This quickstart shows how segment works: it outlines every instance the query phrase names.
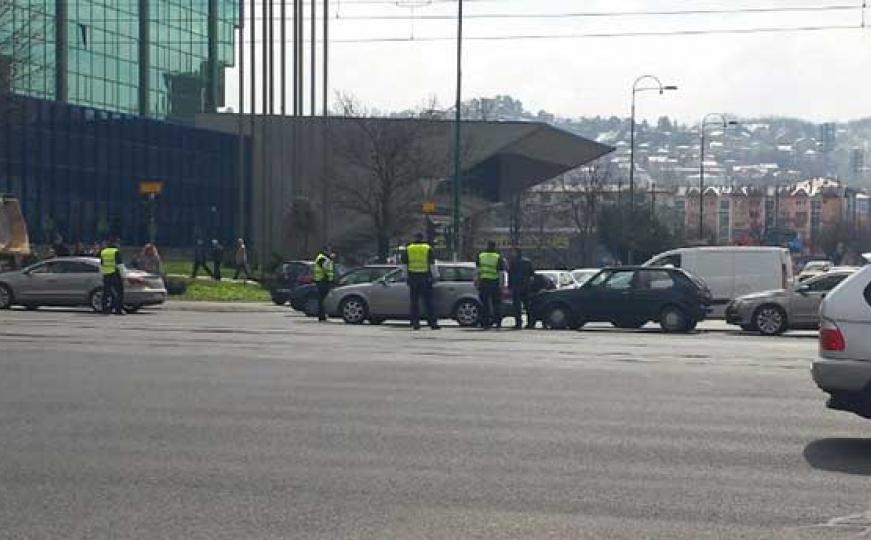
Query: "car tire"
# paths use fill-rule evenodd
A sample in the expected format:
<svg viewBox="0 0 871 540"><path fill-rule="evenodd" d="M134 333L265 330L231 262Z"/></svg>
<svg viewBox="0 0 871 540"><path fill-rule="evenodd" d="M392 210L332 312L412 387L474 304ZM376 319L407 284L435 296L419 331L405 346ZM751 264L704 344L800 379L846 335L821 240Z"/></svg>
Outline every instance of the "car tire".
<svg viewBox="0 0 871 540"><path fill-rule="evenodd" d="M476 301L469 299L459 301L454 309L454 318L460 326L466 328L479 326L481 319L481 305Z"/></svg>
<svg viewBox="0 0 871 540"><path fill-rule="evenodd" d="M278 306L283 306L287 303L288 299L288 297L281 295L272 295L271 298L274 304Z"/></svg>
<svg viewBox="0 0 871 540"><path fill-rule="evenodd" d="M755 325L751 323L752 324L744 324L739 327L743 330L741 331L749 332L753 332L757 331L757 329Z"/></svg>
<svg viewBox="0 0 871 540"><path fill-rule="evenodd" d="M570 308L561 304L555 304L546 309L544 320L544 325L548 328L554 330L578 329L581 325L577 323L576 319Z"/></svg>
<svg viewBox="0 0 871 540"><path fill-rule="evenodd" d="M319 305L319 300L317 295L309 295L305 300L302 311L306 316L310 317L314 317L318 315Z"/></svg>
<svg viewBox="0 0 871 540"><path fill-rule="evenodd" d="M691 320L685 311L678 306L667 306L660 312L660 325L663 331L667 333L674 333L687 332L695 326L695 322Z"/></svg>
<svg viewBox="0 0 871 540"><path fill-rule="evenodd" d="M339 311L345 323L358 325L364 323L368 318L368 307L365 301L361 298L357 296L351 296L342 300L339 306Z"/></svg>
<svg viewBox="0 0 871 540"><path fill-rule="evenodd" d="M102 313L103 311L102 301L103 297L103 288L98 288L91 292L88 298L88 304L95 313Z"/></svg>
<svg viewBox="0 0 871 540"><path fill-rule="evenodd" d="M14 298L11 288L4 284L0 284L0 309L9 309L12 305Z"/></svg>
<svg viewBox="0 0 871 540"><path fill-rule="evenodd" d="M769 304L758 307L752 316L753 325L760 334L764 336L774 336L782 334L788 329L788 322L786 313L780 306Z"/></svg>
<svg viewBox="0 0 871 540"><path fill-rule="evenodd" d="M633 319L626 319L624 320L612 321L611 323L614 327L622 329L639 329L647 324L647 320Z"/></svg>

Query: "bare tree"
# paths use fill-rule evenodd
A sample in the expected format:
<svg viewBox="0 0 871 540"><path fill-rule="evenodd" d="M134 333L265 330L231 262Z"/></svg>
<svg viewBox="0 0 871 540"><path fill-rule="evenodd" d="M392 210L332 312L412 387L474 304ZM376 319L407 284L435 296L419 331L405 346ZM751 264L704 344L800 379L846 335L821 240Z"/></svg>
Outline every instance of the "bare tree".
<svg viewBox="0 0 871 540"><path fill-rule="evenodd" d="M438 161L433 159L423 146L425 123L411 121L375 119L350 97L341 96L339 102L342 113L352 121L353 128L347 132L335 133L333 137L336 155L343 164L337 168L342 177L336 184L337 206L366 218L371 228L369 236L375 240L378 259L384 261L388 257L392 241L409 228L419 213L421 198L420 178L432 176Z"/></svg>
<svg viewBox="0 0 871 540"><path fill-rule="evenodd" d="M612 171L610 163L606 160L598 160L569 174L563 175L560 180L560 188L569 218L577 230L583 267L591 265L598 236L597 232L600 210L611 176Z"/></svg>

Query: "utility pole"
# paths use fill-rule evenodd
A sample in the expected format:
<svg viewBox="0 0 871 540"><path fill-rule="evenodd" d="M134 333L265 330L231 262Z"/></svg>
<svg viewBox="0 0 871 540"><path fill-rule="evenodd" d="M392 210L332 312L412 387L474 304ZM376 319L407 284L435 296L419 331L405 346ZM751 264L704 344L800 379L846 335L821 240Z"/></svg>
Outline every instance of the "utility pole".
<svg viewBox="0 0 871 540"><path fill-rule="evenodd" d="M461 129L460 124L462 116L461 110L462 96L462 41L463 19L463 0L458 0L456 63L456 91L454 137L454 167L453 190L453 212L452 221L454 237L453 242L453 258L456 262L462 254L461 241L462 237L461 224L461 159L460 154L461 138Z"/></svg>
<svg viewBox="0 0 871 540"><path fill-rule="evenodd" d="M316 116L316 50L317 46L316 41L316 32L317 0L309 0L311 9L310 22L310 103L310 116Z"/></svg>
<svg viewBox="0 0 871 540"><path fill-rule="evenodd" d="M329 105L328 82L329 73L328 66L329 42L329 0L323 0L323 86L322 90L323 94L323 116L326 117L329 115Z"/></svg>

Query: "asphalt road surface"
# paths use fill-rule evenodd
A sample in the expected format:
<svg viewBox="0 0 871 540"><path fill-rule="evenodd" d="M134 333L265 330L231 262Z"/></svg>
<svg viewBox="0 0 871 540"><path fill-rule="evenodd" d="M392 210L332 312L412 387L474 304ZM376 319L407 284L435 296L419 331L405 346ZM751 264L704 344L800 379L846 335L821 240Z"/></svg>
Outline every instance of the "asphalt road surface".
<svg viewBox="0 0 871 540"><path fill-rule="evenodd" d="M817 347L812 333L766 339L707 324L707 330L685 337L593 327L579 332L442 330L413 332L397 325L351 327L338 322L320 324L283 310L255 312L201 312L170 309L119 318L74 311L0 311L0 535L4 538L325 538L838 538L871 537L871 421L824 409L824 397L809 379L808 367Z"/></svg>

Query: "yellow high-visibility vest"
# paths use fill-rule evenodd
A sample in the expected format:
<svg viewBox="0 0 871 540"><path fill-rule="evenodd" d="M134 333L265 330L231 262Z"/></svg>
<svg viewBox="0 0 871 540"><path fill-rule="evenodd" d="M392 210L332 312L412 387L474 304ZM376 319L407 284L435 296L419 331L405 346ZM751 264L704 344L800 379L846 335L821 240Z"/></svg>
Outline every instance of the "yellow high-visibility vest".
<svg viewBox="0 0 871 540"><path fill-rule="evenodd" d="M100 251L101 271L102 275L110 275L115 273L118 271L117 260L117 256L120 249L112 247L107 247Z"/></svg>
<svg viewBox="0 0 871 540"><path fill-rule="evenodd" d="M480 253L478 257L479 266L478 267L478 277L482 280L491 280L495 281L499 279L498 268L498 264L501 256L498 253L485 251Z"/></svg>
<svg viewBox="0 0 871 540"><path fill-rule="evenodd" d="M313 276L315 282L321 282L325 281L332 282L335 280L335 271L331 259L323 253L319 253L315 261Z"/></svg>
<svg viewBox="0 0 871 540"><path fill-rule="evenodd" d="M408 261L407 267L409 273L429 273L429 266L430 254L432 249L430 245L426 243L412 243L407 246L406 250Z"/></svg>

